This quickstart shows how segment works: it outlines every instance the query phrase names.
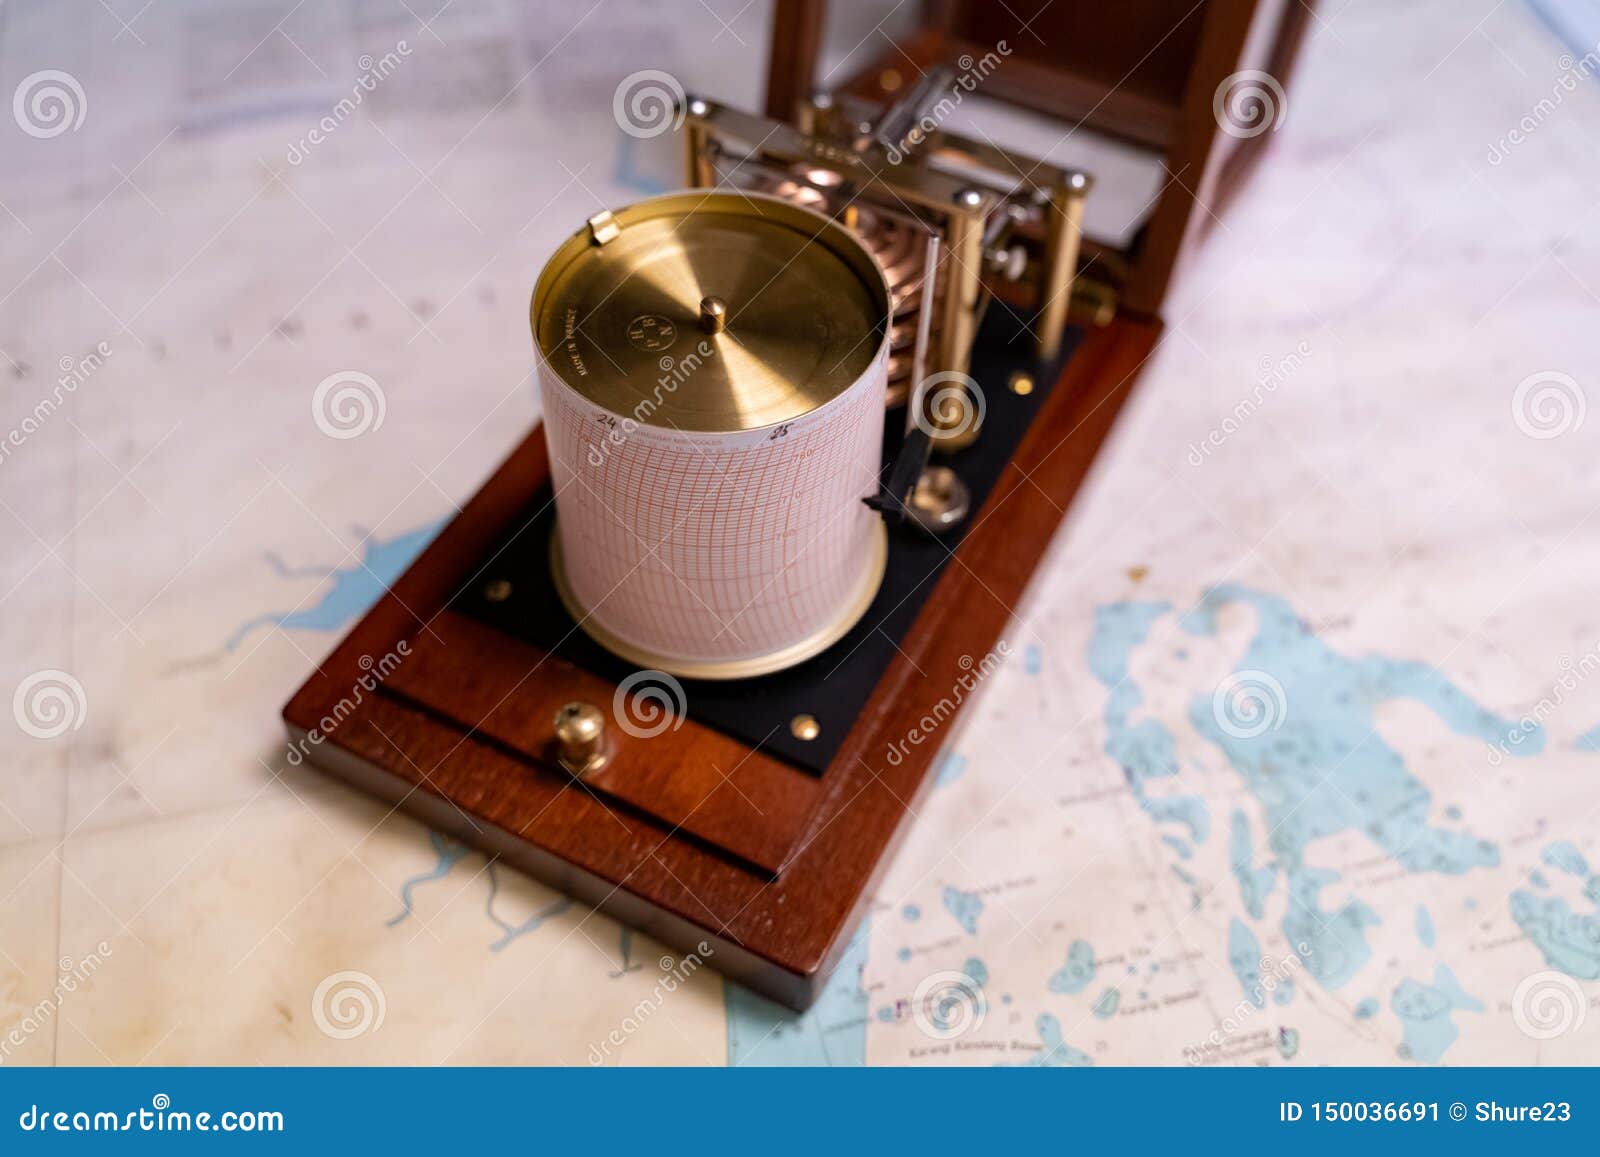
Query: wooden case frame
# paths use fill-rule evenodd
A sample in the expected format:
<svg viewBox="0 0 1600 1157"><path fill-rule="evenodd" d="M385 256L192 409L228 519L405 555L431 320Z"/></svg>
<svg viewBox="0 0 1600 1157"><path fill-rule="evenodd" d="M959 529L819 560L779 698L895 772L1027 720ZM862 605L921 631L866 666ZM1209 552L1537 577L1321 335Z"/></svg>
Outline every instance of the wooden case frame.
<svg viewBox="0 0 1600 1157"><path fill-rule="evenodd" d="M530 645L497 633L449 608L460 591L491 578L493 544L518 531L529 501L549 484L543 429L536 427L452 522L341 642L283 710L293 741L312 761L360 788L676 948L783 1004L801 1010L813 1001L842 953L958 719L949 719L932 742L905 744L911 729L996 642L1104 440L1159 332L1155 323L1117 320L1085 337L959 546L825 775L786 780L762 755L693 722L646 739L617 735L613 777L573 777L554 756L552 720L556 705L575 698L610 704L614 685ZM390 653L406 655L371 694L351 697L352 688ZM738 835L740 799L759 801L765 840ZM898 744L899 761L884 758Z"/></svg>
<svg viewBox="0 0 1600 1157"><path fill-rule="evenodd" d="M1115 3L1071 3L1064 0L922 0L920 26L901 42L887 45L861 69L842 78L836 89L884 104L894 99L885 78L902 87L931 66L978 58L1004 38L1015 52L983 82L984 94L1159 154L1168 176L1133 245L1122 251L1085 237L1085 270L1118 290L1120 308L1144 317L1156 317L1181 256L1223 211L1273 133L1230 135L1221 131L1213 105L1218 88L1231 74L1260 69L1285 87L1312 14L1313 0L1122 0ZM828 0L776 0L766 88L766 116L789 121L816 84Z"/></svg>

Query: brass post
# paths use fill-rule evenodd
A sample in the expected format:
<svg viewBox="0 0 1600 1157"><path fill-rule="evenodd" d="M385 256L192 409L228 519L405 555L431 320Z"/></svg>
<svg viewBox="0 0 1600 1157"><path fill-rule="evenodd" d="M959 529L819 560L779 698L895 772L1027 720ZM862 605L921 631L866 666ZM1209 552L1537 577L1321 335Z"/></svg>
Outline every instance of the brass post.
<svg viewBox="0 0 1600 1157"><path fill-rule="evenodd" d="M1046 207L1046 247L1044 269L1040 282L1042 298L1035 322L1035 340L1039 359L1046 361L1053 359L1059 351L1069 305L1081 241L1084 202L1090 180L1083 173L1072 173L1065 185L1052 188Z"/></svg>

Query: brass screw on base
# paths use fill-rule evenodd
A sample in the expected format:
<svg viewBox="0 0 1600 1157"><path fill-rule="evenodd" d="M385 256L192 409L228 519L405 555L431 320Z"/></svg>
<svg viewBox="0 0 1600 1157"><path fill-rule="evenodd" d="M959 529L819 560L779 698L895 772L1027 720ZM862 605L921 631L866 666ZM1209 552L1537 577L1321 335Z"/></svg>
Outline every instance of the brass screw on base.
<svg viewBox="0 0 1600 1157"><path fill-rule="evenodd" d="M566 704L556 712L554 723L559 762L575 776L586 775L602 768L608 759L605 718L601 711L591 703L575 701Z"/></svg>
<svg viewBox="0 0 1600 1157"><path fill-rule="evenodd" d="M943 533L952 529L965 519L970 511L971 490L951 468L932 465L925 468L913 488L908 505L908 511L912 519L929 531Z"/></svg>

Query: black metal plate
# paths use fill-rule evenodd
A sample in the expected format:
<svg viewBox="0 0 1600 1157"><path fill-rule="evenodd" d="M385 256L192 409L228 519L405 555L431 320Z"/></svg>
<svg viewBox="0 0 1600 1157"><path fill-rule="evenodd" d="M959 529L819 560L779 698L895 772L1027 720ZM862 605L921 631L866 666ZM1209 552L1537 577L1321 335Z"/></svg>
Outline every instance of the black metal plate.
<svg viewBox="0 0 1600 1157"><path fill-rule="evenodd" d="M937 540L912 527L892 531L886 574L877 596L859 623L829 650L791 669L759 678L728 681L681 680L691 718L818 775L825 770L893 657L964 533L964 528ZM482 574L483 582L453 599L452 609L618 683L638 669L608 653L577 628L559 600L550 577L549 548L555 515L548 488L532 501L528 516L509 523L515 532L489 550L494 566ZM975 344L969 372L984 393L986 411L982 436L966 450L937 460L954 468L971 489L973 511L980 509L1083 335L1077 327L1068 327L1059 357L1046 366L1035 360L1026 321L1001 302L992 301ZM885 470L903 439L903 410L892 411L884 445ZM791 718L808 713L820 722L820 734L812 741L797 740L788 729ZM483 589L495 579L511 580L515 597L498 603L486 599ZM1032 393L1020 397L1008 387L1016 371L1031 372L1035 383Z"/></svg>

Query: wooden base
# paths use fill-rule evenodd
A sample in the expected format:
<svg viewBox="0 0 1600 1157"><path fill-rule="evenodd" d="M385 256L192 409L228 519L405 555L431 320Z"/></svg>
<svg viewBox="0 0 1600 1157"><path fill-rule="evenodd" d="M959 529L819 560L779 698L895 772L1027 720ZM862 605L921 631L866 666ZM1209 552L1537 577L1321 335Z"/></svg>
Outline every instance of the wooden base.
<svg viewBox="0 0 1600 1157"><path fill-rule="evenodd" d="M283 710L296 748L326 770L554 886L786 1005L802 1010L815 1000L842 953L957 721L947 717L931 742L907 743L909 733L993 648L1156 340L1158 326L1120 319L1087 335L962 539L838 749L821 775L688 718L656 735L634 736L613 726L611 759L596 773L574 780L554 758L552 720L561 703L584 699L611 713L616 682L453 608L460 595L495 580L517 581L495 569L507 548L533 525L528 503L550 485L543 431L536 427L457 517L344 639Z"/></svg>

